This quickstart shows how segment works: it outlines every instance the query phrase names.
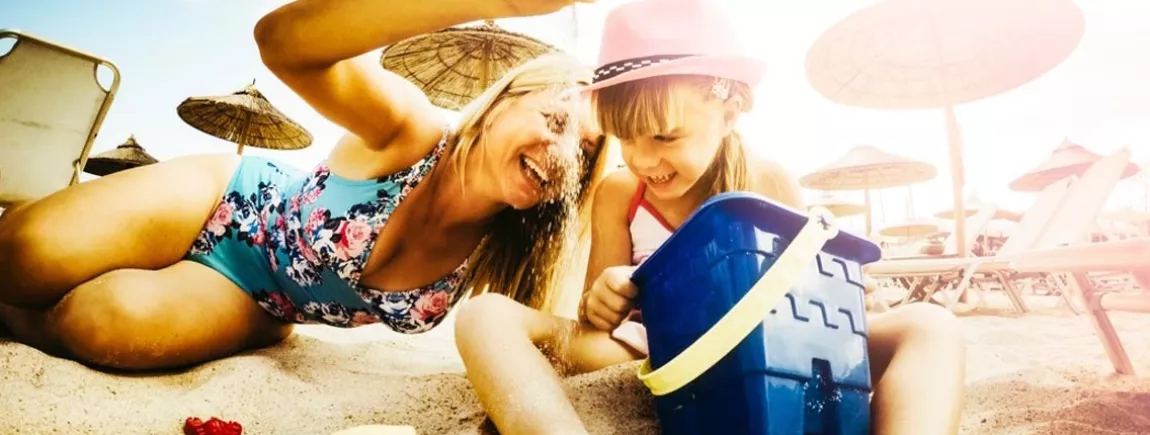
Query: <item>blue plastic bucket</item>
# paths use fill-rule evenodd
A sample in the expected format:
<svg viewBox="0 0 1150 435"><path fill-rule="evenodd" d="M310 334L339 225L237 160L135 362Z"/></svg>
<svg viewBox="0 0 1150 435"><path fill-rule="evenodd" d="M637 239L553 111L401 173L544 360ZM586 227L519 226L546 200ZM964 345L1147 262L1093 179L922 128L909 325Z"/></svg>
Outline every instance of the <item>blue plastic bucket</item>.
<svg viewBox="0 0 1150 435"><path fill-rule="evenodd" d="M812 218L757 195L741 192L718 195L707 201L631 277L640 289L639 302L648 337L650 358L640 375L655 394L662 433L669 435L726 434L808 435L813 434L868 434L870 429L869 397L871 388L861 265L880 259L879 247L863 238L835 230L826 210ZM774 296L763 298L769 280L776 289ZM745 328L738 333L729 328L741 321Z"/></svg>

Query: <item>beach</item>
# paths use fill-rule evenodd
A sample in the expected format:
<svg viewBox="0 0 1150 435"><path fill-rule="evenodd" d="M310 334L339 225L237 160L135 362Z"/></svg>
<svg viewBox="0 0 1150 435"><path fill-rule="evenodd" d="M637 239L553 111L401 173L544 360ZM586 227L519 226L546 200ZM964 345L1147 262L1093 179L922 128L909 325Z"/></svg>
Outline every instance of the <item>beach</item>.
<svg viewBox="0 0 1150 435"><path fill-rule="evenodd" d="M243 423L246 434L326 434L358 425L383 424L415 426L420 434L494 434L466 379L448 324L421 336L404 336L374 327L344 330L315 326L303 326L283 344L174 373L142 375L109 374L69 361L50 357L12 341L0 343L0 434L180 434L185 418L214 416ZM961 425L961 434L1150 434L1150 315L1115 313L1111 315L1140 377L1115 376L1086 315L1074 315L1059 306L1055 297L1027 296L1034 312L1023 315L1000 313L966 315L961 317L968 343L966 407ZM657 434L657 422L649 395L634 377L635 363L570 378L566 381L577 408L594 434Z"/></svg>

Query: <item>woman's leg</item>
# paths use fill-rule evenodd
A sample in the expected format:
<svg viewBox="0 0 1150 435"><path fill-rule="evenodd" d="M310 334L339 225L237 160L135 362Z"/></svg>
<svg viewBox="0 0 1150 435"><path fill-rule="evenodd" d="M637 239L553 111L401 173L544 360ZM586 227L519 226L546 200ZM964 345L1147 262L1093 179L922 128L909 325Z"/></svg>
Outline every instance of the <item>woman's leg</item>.
<svg viewBox="0 0 1150 435"><path fill-rule="evenodd" d="M872 403L872 431L878 435L890 434L943 435L957 434L963 401L965 362L965 345L958 321L952 313L944 308L928 303L912 303L869 318L869 352L874 392Z"/></svg>
<svg viewBox="0 0 1150 435"><path fill-rule="evenodd" d="M226 278L205 267L181 261L220 198L239 162L235 156L190 156L131 170L77 185L6 213L0 225L0 319L17 338L43 350L98 364L132 369L166 367L192 363L237 351L236 343L273 341L285 334L287 327L254 314L257 305Z"/></svg>
<svg viewBox="0 0 1150 435"><path fill-rule="evenodd" d="M576 321L557 317L528 308L501 295L484 294L468 302L456 320L456 341L471 381L482 404L501 433L509 435L522 434L578 434L587 432L563 389L559 374L583 373L642 357L610 337L608 333L578 325Z"/></svg>
<svg viewBox="0 0 1150 435"><path fill-rule="evenodd" d="M125 171L73 186L5 213L0 225L0 303L26 308L49 308L74 287L116 269L158 270L182 260L220 198L238 164L237 156L190 156Z"/></svg>
<svg viewBox="0 0 1150 435"><path fill-rule="evenodd" d="M291 326L273 317L226 277L203 265L188 261L182 261L161 270L121 269L106 273L75 288L50 310L31 310L0 306L0 315L6 319L16 339L48 353L103 367L128 370L178 368L228 356L245 349L266 346L277 343L290 334Z"/></svg>

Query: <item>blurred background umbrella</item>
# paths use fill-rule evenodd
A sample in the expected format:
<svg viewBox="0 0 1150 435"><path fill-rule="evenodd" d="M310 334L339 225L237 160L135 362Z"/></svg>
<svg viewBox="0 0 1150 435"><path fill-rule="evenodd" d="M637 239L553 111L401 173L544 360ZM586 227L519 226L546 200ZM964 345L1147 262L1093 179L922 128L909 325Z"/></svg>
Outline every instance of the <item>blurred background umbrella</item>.
<svg viewBox="0 0 1150 435"><path fill-rule="evenodd" d="M103 176L125 170L158 162L158 160L146 152L138 143L133 134L122 144L111 150L89 157L85 163L84 172L99 176Z"/></svg>
<svg viewBox="0 0 1150 435"><path fill-rule="evenodd" d="M178 116L191 126L205 133L237 144L237 154L242 154L244 145L276 150L294 150L306 148L311 145L313 139L311 134L301 125L288 117L272 105L255 87L253 79L253 83L230 95L186 98L177 108Z"/></svg>
<svg viewBox="0 0 1150 435"><path fill-rule="evenodd" d="M989 204L982 201L976 195L972 195L964 201L965 208L964 212L964 216L968 218L972 217L985 207L991 206L994 204ZM1000 208L995 205L996 209L992 219L1002 219L1016 222L1021 220L1022 215L1016 212ZM956 215L955 210L950 209L938 212L934 214L934 218L949 220L954 220Z"/></svg>
<svg viewBox="0 0 1150 435"><path fill-rule="evenodd" d="M1064 138L1060 145L1041 163L1026 173L1010 183L1009 188L1016 191L1025 192L1039 192L1055 182L1073 176L1081 177L1092 164L1101 159L1100 155ZM1138 174L1140 170L1137 164L1129 163L1121 175L1122 180Z"/></svg>
<svg viewBox="0 0 1150 435"><path fill-rule="evenodd" d="M861 145L853 148L842 157L800 178L800 186L811 189L833 191L851 191L862 190L864 194L865 222L865 234L871 234L873 212L871 208L870 190L906 186L930 180L936 176L936 169L928 163L914 160L886 152L870 145Z"/></svg>
<svg viewBox="0 0 1150 435"><path fill-rule="evenodd" d="M529 60L557 49L550 45L531 37L502 29L491 20L487 20L483 24L449 28L403 40L384 49L380 60L382 67L407 79L421 88L435 105L450 110L460 110L510 70Z"/></svg>
<svg viewBox="0 0 1150 435"><path fill-rule="evenodd" d="M940 228L938 224L924 219L909 219L897 224L887 226L879 230L879 234L886 237L907 238L922 238L939 232Z"/></svg>
<svg viewBox="0 0 1150 435"><path fill-rule="evenodd" d="M809 207L817 206L825 208L837 217L841 218L858 215L866 213L866 206L862 204L842 198L829 192L825 192L813 201L809 203Z"/></svg>
<svg viewBox="0 0 1150 435"><path fill-rule="evenodd" d="M956 246L961 256L967 252L965 237L964 175L962 140L953 106L982 99L1014 89L1039 77L1059 64L1073 52L1084 34L1085 16L1072 0L883 0L849 16L821 35L808 52L806 67L808 79L816 90L830 100L851 106L886 109L943 109L950 152L953 202L956 213L955 227Z"/></svg>

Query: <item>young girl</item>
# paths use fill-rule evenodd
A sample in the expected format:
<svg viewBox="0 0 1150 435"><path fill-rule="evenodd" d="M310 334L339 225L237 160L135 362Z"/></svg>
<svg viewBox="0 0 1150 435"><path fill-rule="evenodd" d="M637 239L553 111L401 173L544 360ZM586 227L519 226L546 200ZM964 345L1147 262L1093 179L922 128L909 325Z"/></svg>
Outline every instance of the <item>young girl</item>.
<svg viewBox="0 0 1150 435"><path fill-rule="evenodd" d="M470 378L496 426L503 434L587 433L564 393L558 374L580 373L643 357L646 352L646 335L633 308L637 290L629 278L633 269L662 244L685 219L709 197L725 191L750 190L802 210L796 184L780 166L747 156L735 125L739 115L751 109L753 88L765 69L759 62L733 52L734 36L711 0L638 0L614 10L607 19L600 63L592 87L602 131L620 141L627 169L610 174L598 188L592 204L592 238L586 289L579 307L577 322L545 314L496 295L479 297L461 312L456 325L457 342ZM963 384L964 350L956 319L944 309L923 303L869 318L869 349L875 393L872 404L873 433L930 435L956 433Z"/></svg>

